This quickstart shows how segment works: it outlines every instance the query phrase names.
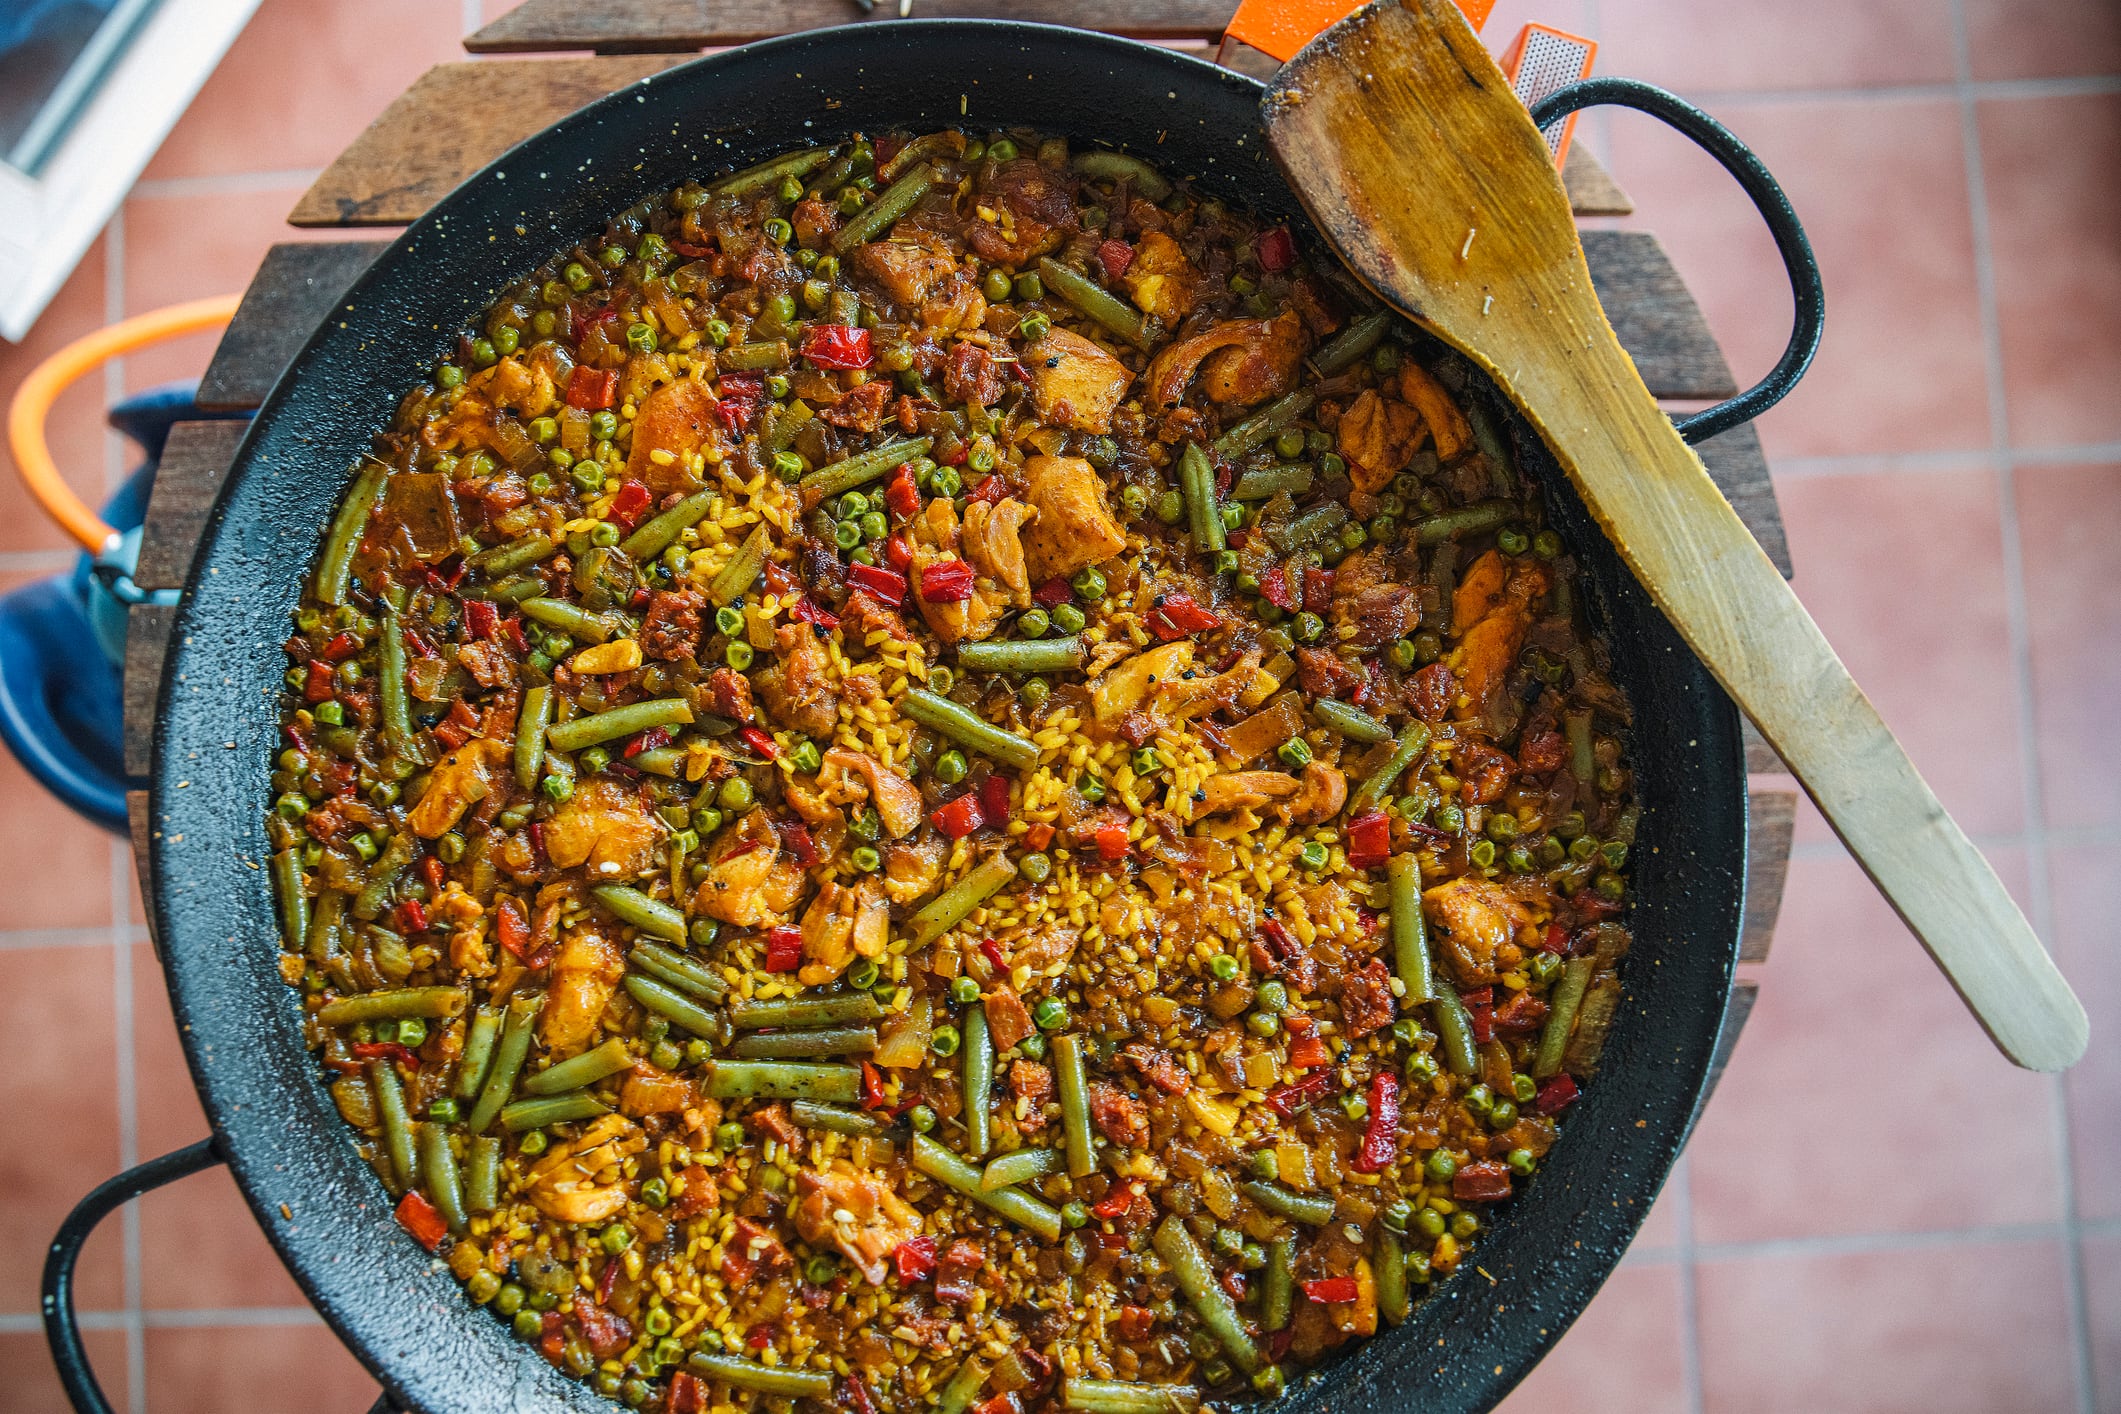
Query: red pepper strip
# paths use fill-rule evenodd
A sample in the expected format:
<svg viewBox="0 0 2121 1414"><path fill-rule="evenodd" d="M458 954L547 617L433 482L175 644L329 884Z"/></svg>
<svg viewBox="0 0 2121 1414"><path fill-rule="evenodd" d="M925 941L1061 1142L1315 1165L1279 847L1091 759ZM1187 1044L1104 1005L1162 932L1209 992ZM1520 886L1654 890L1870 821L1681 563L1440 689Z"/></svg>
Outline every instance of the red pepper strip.
<svg viewBox="0 0 2121 1414"><path fill-rule="evenodd" d="M492 638L499 627L499 612L495 605L489 601L473 599L464 603L464 619L467 632L471 638L484 641Z"/></svg>
<svg viewBox="0 0 2121 1414"><path fill-rule="evenodd" d="M596 1292L596 1299L599 1306L608 1305L622 1266L621 1262L615 1257L608 1258L600 1275ZM581 1314L578 1308L578 1320Z"/></svg>
<svg viewBox="0 0 2121 1414"><path fill-rule="evenodd" d="M1468 1006L1492 1004L1495 989L1491 986L1474 989L1462 989L1460 993L1461 1001Z"/></svg>
<svg viewBox="0 0 2121 1414"><path fill-rule="evenodd" d="M422 876L432 893L439 894L443 891L446 877L446 867L438 856L426 855L421 859L419 868Z"/></svg>
<svg viewBox="0 0 2121 1414"><path fill-rule="evenodd" d="M1562 1073L1549 1080L1538 1089L1533 1104L1539 1114L1550 1116L1558 1113L1576 1100L1580 1093L1579 1088L1571 1076Z"/></svg>
<svg viewBox="0 0 2121 1414"><path fill-rule="evenodd" d="M979 792L981 812L986 824L999 827L1008 823L1011 819L1009 778L997 772L989 775L983 782Z"/></svg>
<svg viewBox="0 0 2121 1414"><path fill-rule="evenodd" d="M629 480L624 482L615 496L610 509L612 516L628 529L632 528L636 523L653 505L654 497L647 487L639 481Z"/></svg>
<svg viewBox="0 0 2121 1414"><path fill-rule="evenodd" d="M748 429L764 401L764 381L762 375L729 373L721 376L717 384L719 399L715 415L730 431L742 432Z"/></svg>
<svg viewBox="0 0 2121 1414"><path fill-rule="evenodd" d="M712 247L673 240L668 243L674 252L689 259L699 260L712 258L716 252Z"/></svg>
<svg viewBox="0 0 2121 1414"><path fill-rule="evenodd" d="M806 595L798 601L791 612L793 617L800 621L817 625L829 632L839 626L839 617L818 605Z"/></svg>
<svg viewBox="0 0 2121 1414"><path fill-rule="evenodd" d="M1108 280L1116 280L1130 267L1135 255L1135 249L1122 240L1110 238L1099 245L1095 252Z"/></svg>
<svg viewBox="0 0 2121 1414"><path fill-rule="evenodd" d="M1234 1300L1241 1301L1245 1299L1246 1279L1244 1272L1234 1269L1225 1271L1219 1276L1219 1281L1223 1288Z"/></svg>
<svg viewBox="0 0 2121 1414"><path fill-rule="evenodd" d="M778 756L778 747L770 735L755 727L744 727L739 730L738 735L749 750L767 760L775 760Z"/></svg>
<svg viewBox="0 0 2121 1414"><path fill-rule="evenodd" d="M1257 253L1262 268L1272 273L1284 272L1295 264L1297 252L1293 234L1285 227L1274 227L1260 233L1256 242Z"/></svg>
<svg viewBox="0 0 2121 1414"><path fill-rule="evenodd" d="M829 324L813 324L808 327L801 344L801 355L817 367L831 369L860 369L869 367L874 360L871 331L856 326Z"/></svg>
<svg viewBox="0 0 2121 1414"><path fill-rule="evenodd" d="M415 1190L406 1193L397 1206L395 1213L397 1220L426 1251L435 1251L448 1236L448 1223L434 1206L423 1194Z"/></svg>
<svg viewBox="0 0 2121 1414"><path fill-rule="evenodd" d="M1070 600L1073 595L1073 588L1065 577L1055 576L1040 586L1033 592L1033 598L1039 606L1050 610Z"/></svg>
<svg viewBox="0 0 2121 1414"><path fill-rule="evenodd" d="M521 905L511 896L502 895L497 902L495 911L497 939L506 950L520 961L526 958L531 938L529 926Z"/></svg>
<svg viewBox="0 0 2121 1414"><path fill-rule="evenodd" d="M629 759L645 751L658 749L669 744L673 739L668 729L661 727L653 727L639 733L629 741L623 749L623 756Z"/></svg>
<svg viewBox="0 0 2121 1414"><path fill-rule="evenodd" d="M361 650L361 641L350 632L340 632L329 641L319 655L324 660L335 664L355 655Z"/></svg>
<svg viewBox="0 0 2121 1414"><path fill-rule="evenodd" d="M1398 1131L1401 1116L1398 1076L1390 1071L1380 1071L1371 1078L1368 1093L1368 1118L1360 1150L1352 1164L1357 1172L1378 1173L1396 1159Z"/></svg>
<svg viewBox="0 0 2121 1414"><path fill-rule="evenodd" d="M1374 811L1350 822L1347 828L1347 858L1350 865L1360 869L1372 868L1385 863L1390 854L1390 820L1382 811Z"/></svg>
<svg viewBox="0 0 2121 1414"><path fill-rule="evenodd" d="M1271 567L1261 577L1261 593L1268 601L1286 612L1298 608L1298 599L1290 585L1285 566L1276 565Z"/></svg>
<svg viewBox="0 0 2121 1414"><path fill-rule="evenodd" d="M1320 1070L1298 1081L1278 1087L1267 1095L1265 1103L1284 1119L1291 1118L1299 1111L1329 1092L1334 1082L1334 1073L1329 1070Z"/></svg>
<svg viewBox="0 0 2121 1414"><path fill-rule="evenodd" d="M1286 958L1294 952L1297 946L1293 937L1277 919L1265 919L1260 926L1261 932L1269 941L1279 956Z"/></svg>
<svg viewBox="0 0 2121 1414"><path fill-rule="evenodd" d="M1006 480L997 474L989 476L967 494L968 502L977 503L996 504L1007 496L1008 488Z"/></svg>
<svg viewBox="0 0 2121 1414"><path fill-rule="evenodd" d="M580 316L584 323L589 326L614 321L619 318L619 311L616 305L608 301L592 310L585 310Z"/></svg>
<svg viewBox="0 0 2121 1414"><path fill-rule="evenodd" d="M600 370L578 364L570 377L565 396L567 403L577 409L587 411L607 410L615 405L619 378L616 370Z"/></svg>
<svg viewBox="0 0 2121 1414"><path fill-rule="evenodd" d="M901 519L909 519L920 511L921 501L918 483L910 463L897 467L888 481L885 491L886 504L892 514Z"/></svg>
<svg viewBox="0 0 2121 1414"><path fill-rule="evenodd" d="M1306 1297L1315 1303L1328 1304L1355 1300L1358 1294L1358 1283L1356 1277L1349 1275L1304 1281L1300 1285Z"/></svg>
<svg viewBox="0 0 2121 1414"><path fill-rule="evenodd" d="M1293 1038L1288 1049L1288 1064L1293 1068L1314 1068L1325 1064L1329 1059L1329 1052L1322 1039L1314 1034Z"/></svg>
<svg viewBox="0 0 2121 1414"><path fill-rule="evenodd" d="M395 1042L355 1042L349 1046L351 1054L359 1060L365 1061L383 1059L414 1069L419 1068L419 1060L415 1052L401 1043Z"/></svg>
<svg viewBox="0 0 2121 1414"><path fill-rule="evenodd" d="M1569 950L1568 941L1570 932L1563 924L1551 923L1546 930L1542 943L1542 951L1558 955L1567 955Z"/></svg>
<svg viewBox="0 0 2121 1414"><path fill-rule="evenodd" d="M1495 1010L1491 1003L1468 1006L1471 1036L1477 1044L1484 1044L1493 1040L1495 1035L1495 1026L1494 1022Z"/></svg>
<svg viewBox="0 0 2121 1414"><path fill-rule="evenodd" d="M1150 617L1150 627L1167 641L1186 634L1208 631L1220 626L1222 622L1219 616L1199 605L1187 594L1173 594L1162 597ZM1158 622L1176 631L1168 633Z"/></svg>
<svg viewBox="0 0 2121 1414"><path fill-rule="evenodd" d="M664 1414L703 1414L707 1407L704 1385L697 1377L686 1371L681 1370L672 1374ZM672 242L672 248L681 250L680 243Z"/></svg>
<svg viewBox="0 0 2121 1414"><path fill-rule="evenodd" d="M766 970L773 972L793 971L799 964L802 950L802 935L799 928L787 924L769 930L766 936L767 947Z"/></svg>
<svg viewBox="0 0 2121 1414"><path fill-rule="evenodd" d="M1101 827L1095 832L1095 840L1099 857L1106 862L1116 862L1126 858L1130 852L1131 846L1126 827L1114 824Z"/></svg>
<svg viewBox="0 0 2121 1414"><path fill-rule="evenodd" d="M816 863L821 856L813 838L806 827L796 821L785 821L775 823L783 846L796 857L799 864L806 868Z"/></svg>
<svg viewBox="0 0 2121 1414"><path fill-rule="evenodd" d="M953 559L935 563L921 571L919 581L919 596L926 603L959 603L971 598L974 576L971 566L966 561Z"/></svg>
<svg viewBox="0 0 2121 1414"><path fill-rule="evenodd" d="M936 1266L936 1250L934 1238L923 1235L903 1241L895 1248L892 1255L900 1282L909 1284L931 1276Z"/></svg>
<svg viewBox="0 0 2121 1414"><path fill-rule="evenodd" d="M997 942L990 938L982 940L978 945L979 950L998 972L1006 973L1008 969L1005 959Z"/></svg>
<svg viewBox="0 0 2121 1414"><path fill-rule="evenodd" d="M1138 1189L1137 1181L1129 1179L1114 1186L1102 1200L1092 1206L1091 1211L1098 1218L1107 1220L1116 1219L1125 1213L1132 1205Z"/></svg>
<svg viewBox="0 0 2121 1414"><path fill-rule="evenodd" d="M303 694L305 702L317 705L334 697L334 675L330 664L320 660L312 660L307 666Z"/></svg>
<svg viewBox="0 0 2121 1414"><path fill-rule="evenodd" d="M405 899L397 909L401 932L409 934L425 932L429 925L429 920L424 906L418 899Z"/></svg>
<svg viewBox="0 0 2121 1414"><path fill-rule="evenodd" d="M510 645L518 654L527 655L530 650L530 644L521 624L519 616L513 615L500 621L499 629Z"/></svg>
<svg viewBox="0 0 2121 1414"><path fill-rule="evenodd" d="M881 1070L865 1059L861 1064L862 1077L861 1092L861 1105L864 1110L881 1110L888 1106Z"/></svg>
<svg viewBox="0 0 2121 1414"><path fill-rule="evenodd" d="M848 568L848 579L889 605L897 606L902 603L908 587L906 577L890 569L857 563Z"/></svg>
<svg viewBox="0 0 2121 1414"><path fill-rule="evenodd" d="M428 572L427 577L430 586L440 590L453 592L468 572L468 562L462 554L453 554Z"/></svg>
<svg viewBox="0 0 2121 1414"><path fill-rule="evenodd" d="M985 821L978 796L972 793L967 793L943 805L930 815L931 823L950 840L961 839L979 829Z"/></svg>
<svg viewBox="0 0 2121 1414"><path fill-rule="evenodd" d="M878 1410L873 1398L860 1377L851 1374L846 1377L848 1403L856 1414L878 1414Z"/></svg>
<svg viewBox="0 0 2121 1414"><path fill-rule="evenodd" d="M885 540L884 547L884 558L887 565L902 575L910 568L912 556L911 547L903 535L894 533Z"/></svg>
<svg viewBox="0 0 2121 1414"><path fill-rule="evenodd" d="M437 650L417 631L408 626L402 631L407 647L419 656L425 658L434 658L438 656Z"/></svg>
<svg viewBox="0 0 2121 1414"><path fill-rule="evenodd" d="M747 1333L745 1343L748 1348L754 1351L762 1351L772 1343L773 1328L763 1322L751 1328Z"/></svg>
<svg viewBox="0 0 2121 1414"><path fill-rule="evenodd" d="M1452 1196L1459 1201L1498 1201L1511 1195L1510 1171L1503 1162L1495 1160L1483 1160L1462 1166L1455 1172L1452 1182Z"/></svg>

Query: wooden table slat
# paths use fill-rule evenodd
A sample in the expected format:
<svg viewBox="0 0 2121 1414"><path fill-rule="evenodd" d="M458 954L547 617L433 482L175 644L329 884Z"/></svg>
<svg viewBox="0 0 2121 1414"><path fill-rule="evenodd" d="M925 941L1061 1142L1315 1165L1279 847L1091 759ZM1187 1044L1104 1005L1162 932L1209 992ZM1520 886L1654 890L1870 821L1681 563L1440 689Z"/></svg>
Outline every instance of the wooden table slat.
<svg viewBox="0 0 2121 1414"><path fill-rule="evenodd" d="M591 49L600 52L676 52L739 44L786 33L899 18L896 0L881 0L866 18L850 0L630 0L622 5L604 0L530 0L464 39L465 49L478 54ZM1236 7L1230 0L1015 0L1003 5L990 0L916 0L912 18L996 18L1057 24L1146 38L1218 39Z"/></svg>
<svg viewBox="0 0 2121 1414"><path fill-rule="evenodd" d="M1741 935L1740 962L1755 963L1767 961L1784 889L1797 800L1795 791L1778 789L1754 789L1749 793L1748 856L1744 921Z"/></svg>
<svg viewBox="0 0 2121 1414"><path fill-rule="evenodd" d="M204 411L250 410L260 405L272 385L339 298L387 245L384 241L341 241L277 243L268 250L201 381L196 401Z"/></svg>
<svg viewBox="0 0 2121 1414"><path fill-rule="evenodd" d="M1785 529L1758 434L1751 424L1744 424L1715 436L1696 448L1711 477L1784 577L1792 577L1793 571ZM1754 769L1783 769L1778 766Z"/></svg>
<svg viewBox="0 0 2121 1414"><path fill-rule="evenodd" d="M142 788L126 792L129 838L134 853L139 887L142 898L150 900L153 896L150 846L153 832L150 793ZM153 926L153 913L151 907L147 913L150 940L159 962L163 960L160 941Z"/></svg>
<svg viewBox="0 0 2121 1414"><path fill-rule="evenodd" d="M151 773L153 721L162 678L164 662L177 611L176 606L144 604L133 607L128 616L126 649L122 680L123 764L127 777L142 780Z"/></svg>
<svg viewBox="0 0 2121 1414"><path fill-rule="evenodd" d="M1721 399L1739 391L1733 375L1699 308L1655 235L1646 231L1590 230L1580 233L1593 284L1621 343L1630 353L1653 392L1659 397ZM1676 386L1699 390L1684 394L1662 391Z"/></svg>
<svg viewBox="0 0 2121 1414"><path fill-rule="evenodd" d="M1710 1066L1709 1076L1695 1111L1696 1120L1709 1102L1731 1058L1740 1035L1758 1000L1759 982L1747 976L1734 982L1722 1027L1719 1033Z"/></svg>
<svg viewBox="0 0 2121 1414"><path fill-rule="evenodd" d="M172 427L151 493L134 580L142 589L182 589L210 508L248 423L240 420L182 421Z"/></svg>

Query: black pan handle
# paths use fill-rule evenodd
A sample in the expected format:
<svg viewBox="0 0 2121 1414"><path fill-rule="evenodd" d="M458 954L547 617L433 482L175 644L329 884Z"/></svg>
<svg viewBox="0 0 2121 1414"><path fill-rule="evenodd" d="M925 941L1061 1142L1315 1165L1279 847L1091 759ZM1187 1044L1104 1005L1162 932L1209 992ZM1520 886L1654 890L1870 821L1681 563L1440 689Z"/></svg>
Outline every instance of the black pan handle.
<svg viewBox="0 0 2121 1414"><path fill-rule="evenodd" d="M1761 160L1720 122L1673 93L1639 80L1606 77L1585 80L1560 88L1531 107L1533 122L1543 130L1565 116L1587 107L1611 104L1646 112L1682 133L1715 158L1747 192L1772 234L1791 283L1795 312L1794 329L1778 363L1759 383L1732 398L1676 422L1684 441L1694 444L1757 417L1785 397L1804 375L1818 348L1823 330L1824 298L1822 275L1806 234L1785 193Z"/></svg>

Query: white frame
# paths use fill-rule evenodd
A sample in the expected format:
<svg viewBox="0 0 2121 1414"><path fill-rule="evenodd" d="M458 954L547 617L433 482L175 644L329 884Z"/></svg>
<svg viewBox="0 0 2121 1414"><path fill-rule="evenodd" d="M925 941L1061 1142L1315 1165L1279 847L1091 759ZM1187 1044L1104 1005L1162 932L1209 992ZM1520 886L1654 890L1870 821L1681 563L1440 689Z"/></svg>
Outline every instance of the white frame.
<svg viewBox="0 0 2121 1414"><path fill-rule="evenodd" d="M143 169L260 4L260 0L161 0L110 66L60 142L33 176L0 162L0 339L22 340L126 196Z"/></svg>

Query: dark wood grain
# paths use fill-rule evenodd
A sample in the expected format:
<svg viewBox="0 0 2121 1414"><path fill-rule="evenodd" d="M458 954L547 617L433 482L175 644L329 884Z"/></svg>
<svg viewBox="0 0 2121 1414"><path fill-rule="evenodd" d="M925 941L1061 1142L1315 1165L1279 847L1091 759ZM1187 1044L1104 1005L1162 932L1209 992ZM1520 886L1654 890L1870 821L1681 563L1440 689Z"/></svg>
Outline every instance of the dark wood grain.
<svg viewBox="0 0 2121 1414"><path fill-rule="evenodd" d="M1587 145L1579 141L1571 141L1561 174L1572 208L1577 216L1624 216L1632 214L1635 208L1630 198Z"/></svg>
<svg viewBox="0 0 2121 1414"><path fill-rule="evenodd" d="M849 0L530 0L465 39L465 47L476 54L591 49L602 53L675 52L738 44L773 35L899 17L896 0L881 0L865 18ZM1058 24L1149 38L1218 38L1236 7L1228 0L916 0L913 18L997 18Z"/></svg>
<svg viewBox="0 0 2121 1414"><path fill-rule="evenodd" d="M1623 346L1629 351L1654 396L1719 399L1738 392L1733 375L1700 310L1654 234L1640 231L1594 230L1580 232L1594 287ZM1682 386L1696 390L1682 395L1663 390Z"/></svg>
<svg viewBox="0 0 2121 1414"><path fill-rule="evenodd" d="M173 426L152 489L134 581L143 589L177 589L183 587L205 520L248 423L239 420L179 422Z"/></svg>
<svg viewBox="0 0 2121 1414"><path fill-rule="evenodd" d="M176 606L140 605L130 610L123 678L124 768L128 778L144 779L151 771L153 722L167 648L176 613Z"/></svg>
<svg viewBox="0 0 2121 1414"><path fill-rule="evenodd" d="M1741 732L1747 772L1754 775L1789 776L1788 766L1758 732L1749 719L1741 717Z"/></svg>
<svg viewBox="0 0 2121 1414"><path fill-rule="evenodd" d="M1785 579L1794 577L1787 539L1765 457L1756 430L1748 423L1715 436L1695 448L1710 475Z"/></svg>
<svg viewBox="0 0 2121 1414"><path fill-rule="evenodd" d="M1797 802L1795 791L1756 789L1749 793L1748 862L1744 919L1739 961L1755 963L1767 960L1783 894Z"/></svg>
<svg viewBox="0 0 2121 1414"><path fill-rule="evenodd" d="M154 899L151 846L153 832L150 793L143 788L127 791L126 800L130 843L134 853L138 886L143 899ZM158 961L162 960L161 945L154 928L152 907L147 910L149 936Z"/></svg>
<svg viewBox="0 0 2121 1414"><path fill-rule="evenodd" d="M254 409L261 404L275 381L325 315L388 243L380 241L328 241L275 244L268 252L224 335L202 380L196 400L203 410L219 411Z"/></svg>

